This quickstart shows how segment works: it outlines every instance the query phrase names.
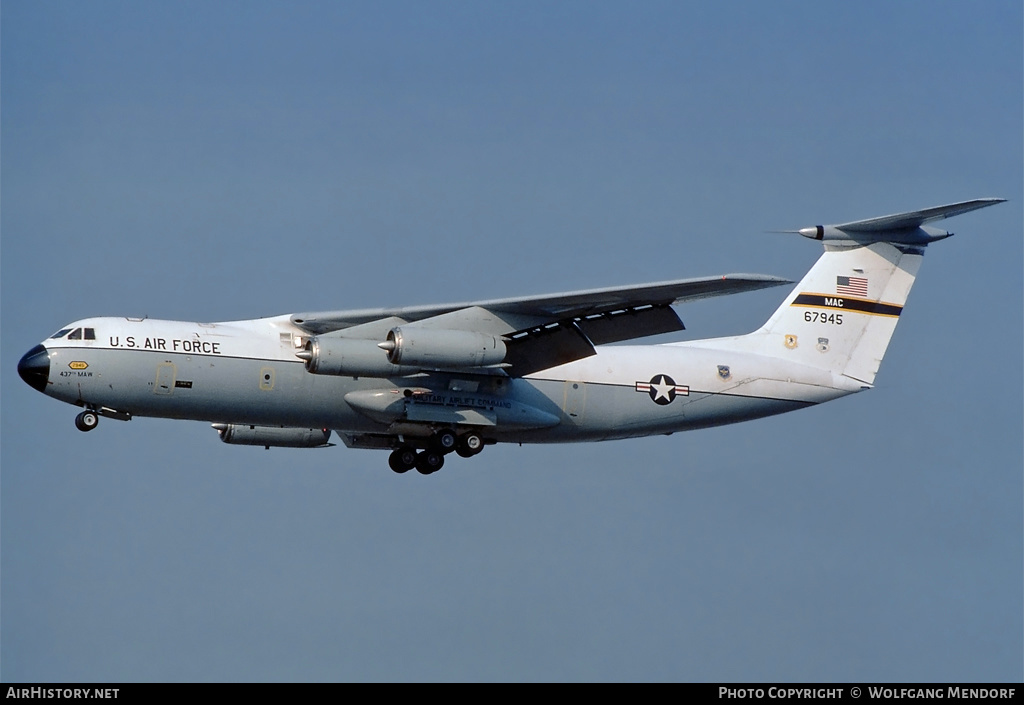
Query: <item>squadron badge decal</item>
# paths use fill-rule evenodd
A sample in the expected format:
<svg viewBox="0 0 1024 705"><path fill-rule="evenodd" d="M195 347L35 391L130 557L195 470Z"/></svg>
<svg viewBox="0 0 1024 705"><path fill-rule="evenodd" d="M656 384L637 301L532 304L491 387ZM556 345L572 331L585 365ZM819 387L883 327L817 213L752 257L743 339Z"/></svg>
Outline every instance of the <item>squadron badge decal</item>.
<svg viewBox="0 0 1024 705"><path fill-rule="evenodd" d="M650 382L636 382L635 389L638 392L646 392L654 402L660 405L666 405L671 403L677 395L689 396L689 386L677 385L671 377L661 374L651 378Z"/></svg>

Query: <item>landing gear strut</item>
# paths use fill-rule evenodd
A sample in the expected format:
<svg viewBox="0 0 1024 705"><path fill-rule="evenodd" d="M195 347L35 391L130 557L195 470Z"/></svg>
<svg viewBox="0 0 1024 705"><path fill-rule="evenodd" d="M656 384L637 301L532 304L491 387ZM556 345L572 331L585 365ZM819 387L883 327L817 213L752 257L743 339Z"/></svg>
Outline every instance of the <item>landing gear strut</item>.
<svg viewBox="0 0 1024 705"><path fill-rule="evenodd" d="M75 424L78 430L85 432L90 431L96 428L99 421L99 417L97 413L91 410L86 410L77 415L75 419Z"/></svg>

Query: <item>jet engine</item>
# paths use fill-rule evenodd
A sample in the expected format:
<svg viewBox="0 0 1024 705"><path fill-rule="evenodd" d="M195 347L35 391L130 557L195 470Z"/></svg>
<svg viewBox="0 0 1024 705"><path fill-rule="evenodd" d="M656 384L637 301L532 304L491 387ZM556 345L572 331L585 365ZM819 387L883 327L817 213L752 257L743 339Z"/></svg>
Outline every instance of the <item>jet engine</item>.
<svg viewBox="0 0 1024 705"><path fill-rule="evenodd" d="M328 429L317 429L257 426L241 424L232 424L214 423L213 428L217 430L223 443L237 445L248 445L270 447L310 448L327 446L332 432Z"/></svg>
<svg viewBox="0 0 1024 705"><path fill-rule="evenodd" d="M324 336L316 336L309 340L302 351L296 353L297 357L304 360L307 371L315 374L330 375L381 377L402 376L418 372L418 368L404 368L390 362L387 355L383 354L377 342L373 340Z"/></svg>
<svg viewBox="0 0 1024 705"><path fill-rule="evenodd" d="M389 331L386 341L377 346L387 351L387 360L395 364L448 368L478 367L499 364L504 361L506 354L506 344L498 337L469 331L407 326L400 326Z"/></svg>

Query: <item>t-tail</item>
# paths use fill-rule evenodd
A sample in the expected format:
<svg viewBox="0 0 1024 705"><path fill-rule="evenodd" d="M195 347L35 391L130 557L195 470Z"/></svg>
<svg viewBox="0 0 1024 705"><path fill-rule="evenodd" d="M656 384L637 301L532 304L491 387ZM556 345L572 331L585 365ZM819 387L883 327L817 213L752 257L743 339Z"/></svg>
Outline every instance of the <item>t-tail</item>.
<svg viewBox="0 0 1024 705"><path fill-rule="evenodd" d="M950 232L929 227L924 224L999 203L1006 199L987 198L836 225L805 228L794 232L824 242L825 252L761 329L736 340L742 348L814 367L824 368L867 386L872 385L918 272L927 244L952 236Z"/></svg>

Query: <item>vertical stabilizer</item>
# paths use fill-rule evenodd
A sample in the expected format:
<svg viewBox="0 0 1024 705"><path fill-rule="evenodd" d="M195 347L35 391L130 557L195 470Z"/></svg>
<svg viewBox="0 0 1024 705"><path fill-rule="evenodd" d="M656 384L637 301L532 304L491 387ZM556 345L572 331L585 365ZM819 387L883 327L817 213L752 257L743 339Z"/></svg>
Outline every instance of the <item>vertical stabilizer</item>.
<svg viewBox="0 0 1024 705"><path fill-rule="evenodd" d="M879 242L870 245L831 249L823 255L764 326L750 337L761 340L759 346L761 352L817 367L824 367L869 385L873 383L883 357L905 304L923 258L923 248Z"/></svg>
<svg viewBox="0 0 1024 705"><path fill-rule="evenodd" d="M1003 202L1003 199L985 198L836 225L808 227L794 232L823 242L826 251L763 327L750 335L733 339L738 348L814 367L825 368L868 386L872 385L917 275L926 246L949 237L952 233L924 225Z"/></svg>

